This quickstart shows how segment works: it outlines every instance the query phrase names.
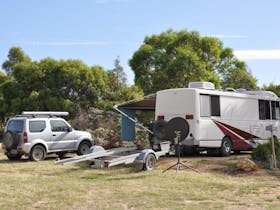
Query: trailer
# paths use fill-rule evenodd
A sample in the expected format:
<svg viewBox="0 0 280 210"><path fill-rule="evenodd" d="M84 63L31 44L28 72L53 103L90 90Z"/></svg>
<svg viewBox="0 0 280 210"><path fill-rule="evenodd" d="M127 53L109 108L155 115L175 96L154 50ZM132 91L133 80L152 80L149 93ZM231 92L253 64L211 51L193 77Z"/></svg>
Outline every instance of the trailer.
<svg viewBox="0 0 280 210"><path fill-rule="evenodd" d="M158 159L162 156L169 154L170 150L170 141L165 141L160 143L160 151L155 151L151 149L137 150L137 147L133 146L134 147L123 147L106 150L100 146L94 146L90 149L88 154L71 158L60 160L58 160L54 163L61 165L67 165L87 161L90 163L91 167L96 169L107 168L118 165L123 164L134 164L138 167L144 170L152 170L156 167L156 163Z"/></svg>

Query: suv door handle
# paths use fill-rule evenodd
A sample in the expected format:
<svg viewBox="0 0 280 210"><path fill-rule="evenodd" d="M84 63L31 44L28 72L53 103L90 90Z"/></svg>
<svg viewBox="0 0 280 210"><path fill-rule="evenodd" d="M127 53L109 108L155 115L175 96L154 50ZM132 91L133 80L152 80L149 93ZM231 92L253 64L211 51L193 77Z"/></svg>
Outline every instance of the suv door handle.
<svg viewBox="0 0 280 210"><path fill-rule="evenodd" d="M56 134L53 134L53 136L56 136Z"/></svg>

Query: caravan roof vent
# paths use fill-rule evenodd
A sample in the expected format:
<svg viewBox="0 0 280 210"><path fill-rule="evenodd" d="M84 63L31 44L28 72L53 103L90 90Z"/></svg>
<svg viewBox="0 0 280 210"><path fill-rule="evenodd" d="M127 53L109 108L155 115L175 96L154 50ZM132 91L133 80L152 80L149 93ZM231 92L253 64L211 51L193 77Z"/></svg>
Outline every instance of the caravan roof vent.
<svg viewBox="0 0 280 210"><path fill-rule="evenodd" d="M238 92L233 88L226 88L225 91L230 92Z"/></svg>
<svg viewBox="0 0 280 210"><path fill-rule="evenodd" d="M202 89L215 90L215 85L213 83L209 82L190 82L189 84L189 88L195 88Z"/></svg>

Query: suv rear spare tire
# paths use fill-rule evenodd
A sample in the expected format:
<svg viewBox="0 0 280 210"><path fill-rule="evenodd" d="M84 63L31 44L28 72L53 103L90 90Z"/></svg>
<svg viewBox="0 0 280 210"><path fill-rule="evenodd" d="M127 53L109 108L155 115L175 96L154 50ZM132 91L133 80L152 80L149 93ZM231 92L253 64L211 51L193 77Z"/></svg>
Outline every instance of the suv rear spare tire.
<svg viewBox="0 0 280 210"><path fill-rule="evenodd" d="M4 133L3 142L3 144L7 150L16 149L19 143L19 138L20 138L19 134L18 134L14 132L8 131Z"/></svg>

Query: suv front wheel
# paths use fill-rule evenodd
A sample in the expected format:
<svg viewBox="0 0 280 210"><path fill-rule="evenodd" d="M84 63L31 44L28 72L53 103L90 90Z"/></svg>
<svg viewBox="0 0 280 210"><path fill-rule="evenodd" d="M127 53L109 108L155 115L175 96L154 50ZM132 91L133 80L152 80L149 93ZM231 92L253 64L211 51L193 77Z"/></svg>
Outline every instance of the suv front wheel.
<svg viewBox="0 0 280 210"><path fill-rule="evenodd" d="M39 161L44 160L46 156L46 152L45 148L41 145L35 145L32 149L30 153L30 157L29 155L30 160L35 161Z"/></svg>
<svg viewBox="0 0 280 210"><path fill-rule="evenodd" d="M87 154L92 145L89 141L82 141L79 146L77 152L78 155L83 155Z"/></svg>

